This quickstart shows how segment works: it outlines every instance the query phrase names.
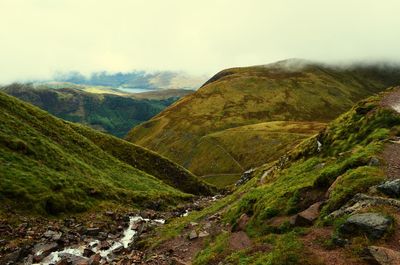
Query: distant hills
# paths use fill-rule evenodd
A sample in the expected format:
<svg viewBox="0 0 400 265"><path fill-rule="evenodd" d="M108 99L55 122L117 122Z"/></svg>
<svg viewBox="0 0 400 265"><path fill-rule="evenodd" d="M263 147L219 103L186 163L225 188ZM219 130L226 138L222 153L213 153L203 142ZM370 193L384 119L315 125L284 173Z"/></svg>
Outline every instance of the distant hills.
<svg viewBox="0 0 400 265"><path fill-rule="evenodd" d="M164 207L174 204L191 197L188 193L199 194L211 194L214 189L199 180L188 171L168 160L152 152L117 138L86 127L61 120L38 108L0 91L0 202L2 211L8 206L14 210L45 214L57 214L65 212L79 212L97 206L114 204L141 207Z"/></svg>
<svg viewBox="0 0 400 265"><path fill-rule="evenodd" d="M93 128L121 137L125 136L130 129L134 126L149 119L177 100L182 96L193 92L194 91L180 89L174 90L165 90L133 94L120 91L109 87L91 86L85 86L68 83L56 83L37 84L13 84L0 88L0 90L33 104L47 111L56 116L72 122L77 122L91 126Z"/></svg>
<svg viewBox="0 0 400 265"><path fill-rule="evenodd" d="M315 133L322 128L324 124L350 108L357 101L398 83L400 79L400 67L385 65L356 65L345 67L332 66L300 60L286 60L267 65L227 69L218 73L204 84L198 91L181 99L150 120L134 128L128 135L128 140L157 152L184 166L197 175L208 175L239 174L245 170L276 159L305 138Z"/></svg>
<svg viewBox="0 0 400 265"><path fill-rule="evenodd" d="M68 82L81 85L102 86L107 86L117 88L117 87L126 88L133 88L157 90L170 89L196 89L202 85L207 79L207 77L190 75L182 72L164 71L155 72L133 71L134 72L120 73L114 73L102 72L94 73L89 76L85 76L78 72L60 73L56 74L53 78L54 81L63 82Z"/></svg>

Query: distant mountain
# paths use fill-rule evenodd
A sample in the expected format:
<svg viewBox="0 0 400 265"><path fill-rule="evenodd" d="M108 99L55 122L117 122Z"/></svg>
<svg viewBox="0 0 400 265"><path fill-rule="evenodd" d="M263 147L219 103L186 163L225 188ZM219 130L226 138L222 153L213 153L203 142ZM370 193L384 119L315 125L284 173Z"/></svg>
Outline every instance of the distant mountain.
<svg viewBox="0 0 400 265"><path fill-rule="evenodd" d="M31 86L33 85L14 84L0 88L5 92L37 106L47 111L56 116L72 122L78 122L109 133L119 137L125 136L130 129L134 126L149 119L177 100L179 96L190 92L185 90L184 94L180 89L175 92L164 91L154 92L147 97L141 94L137 94L137 98L131 94L116 91L109 88L80 86L69 83L65 84L53 84L48 88L49 85ZM90 93L85 91L92 91L97 93ZM146 99L150 97L155 99ZM107 94L109 92L114 94Z"/></svg>
<svg viewBox="0 0 400 265"><path fill-rule="evenodd" d="M266 162L275 160L306 137L315 133L326 123L348 109L357 101L400 82L400 67L377 65L357 65L346 67L331 66L300 60L285 60L273 64L249 67L227 69L218 73L193 94L184 97L150 120L134 128L128 135L127 140L155 151L186 167L197 175L210 175L237 174Z"/></svg>
<svg viewBox="0 0 400 265"><path fill-rule="evenodd" d="M103 203L128 208L137 207L165 207L169 205L178 203L192 197L187 192L198 194L211 194L213 189L200 181L188 171L168 160L154 153L125 141L78 124L73 124L57 118L38 108L0 91L0 214L6 207L11 207L15 211L25 211L30 214L57 214L65 212L79 212L96 207L98 211Z"/></svg>
<svg viewBox="0 0 400 265"><path fill-rule="evenodd" d="M94 73L87 77L78 72L59 73L53 77L54 81L63 82L68 82L81 85L103 86L107 86L115 88L119 87L128 88L133 88L157 90L168 89L196 89L202 85L206 81L207 77L203 76L195 76L180 72L165 71L161 72L132 71L134 72L122 73L114 73L102 72Z"/></svg>

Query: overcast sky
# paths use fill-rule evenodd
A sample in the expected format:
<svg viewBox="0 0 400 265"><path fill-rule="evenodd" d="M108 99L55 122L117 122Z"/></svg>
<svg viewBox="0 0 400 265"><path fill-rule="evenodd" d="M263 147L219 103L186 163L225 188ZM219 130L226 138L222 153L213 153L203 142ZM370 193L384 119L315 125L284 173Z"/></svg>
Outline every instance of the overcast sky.
<svg viewBox="0 0 400 265"><path fill-rule="evenodd" d="M180 70L195 74L212 74L227 67L263 64L292 57L326 61L375 60L387 60L400 61L400 0L252 0L114 0L0 0L0 82L4 83L22 79L47 78L57 71L80 71L86 74L95 71L128 71L136 69L153 70Z"/></svg>

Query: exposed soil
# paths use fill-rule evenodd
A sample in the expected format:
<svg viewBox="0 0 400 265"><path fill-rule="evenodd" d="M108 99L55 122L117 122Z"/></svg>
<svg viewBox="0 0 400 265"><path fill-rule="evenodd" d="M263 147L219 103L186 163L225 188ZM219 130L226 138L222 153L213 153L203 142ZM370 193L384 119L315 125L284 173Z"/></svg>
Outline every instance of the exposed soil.
<svg viewBox="0 0 400 265"><path fill-rule="evenodd" d="M400 88L397 88L392 92L384 96L382 100L381 101L381 105L387 107L389 107L395 110L400 113Z"/></svg>
<svg viewBox="0 0 400 265"><path fill-rule="evenodd" d="M313 228L308 234L301 238L304 245L308 252L312 254L321 264L330 265L361 265L366 263L355 258L350 256L346 253L346 249L342 248L329 249L324 246L324 242L330 238L332 234L332 229L328 227L324 227L322 228Z"/></svg>
<svg viewBox="0 0 400 265"><path fill-rule="evenodd" d="M394 139L391 144L386 145L385 149L382 155L386 163L386 169L387 177L390 179L400 178L400 139ZM389 107L400 113L400 87L384 97L381 102L382 106Z"/></svg>
<svg viewBox="0 0 400 265"><path fill-rule="evenodd" d="M242 231L238 231L231 234L229 241L229 244L230 250L238 251L246 248L251 247L252 243L250 239L246 233Z"/></svg>
<svg viewBox="0 0 400 265"><path fill-rule="evenodd" d="M220 224L219 215L215 215L197 223L191 223L184 228L180 235L164 242L155 249L147 250L147 256L150 255L154 257L151 261L147 260L144 264L191 264L197 254L204 246L205 241L211 237L218 235L223 230L229 230L231 227L226 227ZM198 237L191 239L188 237L192 231L197 231ZM207 236L201 237L199 231L207 232Z"/></svg>
<svg viewBox="0 0 400 265"><path fill-rule="evenodd" d="M385 169L387 176L388 179L393 179L400 178L400 143L393 143L385 146L385 148L382 154L382 156L385 161Z"/></svg>

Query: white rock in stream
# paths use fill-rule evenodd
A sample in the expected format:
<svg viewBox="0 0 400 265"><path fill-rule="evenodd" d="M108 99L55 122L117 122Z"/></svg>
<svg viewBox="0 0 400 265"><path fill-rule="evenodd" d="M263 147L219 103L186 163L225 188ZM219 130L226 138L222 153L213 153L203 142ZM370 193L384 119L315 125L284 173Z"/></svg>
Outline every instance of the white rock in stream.
<svg viewBox="0 0 400 265"><path fill-rule="evenodd" d="M86 245L82 245L74 247L69 247L59 251L53 252L42 260L40 263L32 264L35 265L46 265L55 264L63 258L63 255L73 255L78 257L88 259L83 256L84 249L87 248L91 249L94 253L99 253L102 258L109 261L109 257L112 252L122 246L124 248L128 248L129 244L133 242L137 231L133 229L134 225L135 224L140 221L151 222L160 224L164 224L165 220L161 219L157 219L153 220L143 218L139 216L130 217L129 224L128 228L123 232L123 236L112 244L111 247L105 250L100 250L98 249L100 242L99 240L94 240Z"/></svg>

